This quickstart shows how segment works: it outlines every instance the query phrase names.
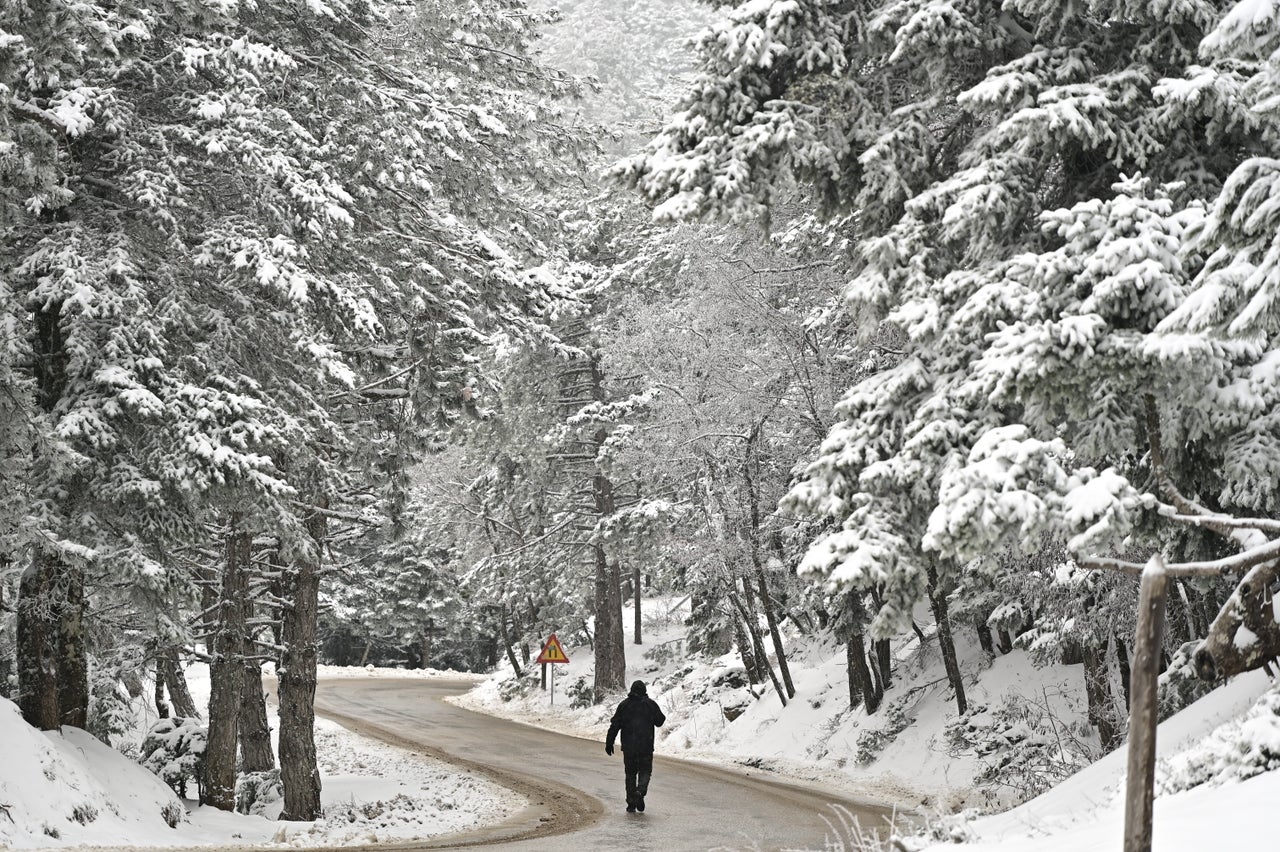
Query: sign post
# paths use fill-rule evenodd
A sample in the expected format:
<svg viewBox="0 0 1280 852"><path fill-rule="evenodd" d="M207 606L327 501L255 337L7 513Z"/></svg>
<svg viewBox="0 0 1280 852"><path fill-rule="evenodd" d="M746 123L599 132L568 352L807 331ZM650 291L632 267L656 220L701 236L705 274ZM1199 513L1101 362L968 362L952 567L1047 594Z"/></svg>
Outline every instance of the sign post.
<svg viewBox="0 0 1280 852"><path fill-rule="evenodd" d="M551 705L554 705L555 664L568 664L569 660L562 647L556 635L552 633L542 648L536 662L540 664L552 664L550 678L550 695Z"/></svg>

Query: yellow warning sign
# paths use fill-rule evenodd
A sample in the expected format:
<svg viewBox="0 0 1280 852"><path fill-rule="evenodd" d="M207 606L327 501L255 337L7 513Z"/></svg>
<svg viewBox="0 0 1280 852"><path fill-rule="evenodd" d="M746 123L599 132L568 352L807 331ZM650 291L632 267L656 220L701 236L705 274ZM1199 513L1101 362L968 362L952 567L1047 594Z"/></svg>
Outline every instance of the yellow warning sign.
<svg viewBox="0 0 1280 852"><path fill-rule="evenodd" d="M568 664L569 660L554 632L549 638L542 648L536 662L540 664L553 663Z"/></svg>

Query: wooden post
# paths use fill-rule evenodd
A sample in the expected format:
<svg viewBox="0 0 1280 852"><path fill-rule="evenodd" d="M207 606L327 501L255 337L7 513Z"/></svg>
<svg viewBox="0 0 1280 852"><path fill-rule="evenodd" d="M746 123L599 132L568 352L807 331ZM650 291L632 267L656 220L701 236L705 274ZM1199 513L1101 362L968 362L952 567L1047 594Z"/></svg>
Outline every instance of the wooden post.
<svg viewBox="0 0 1280 852"><path fill-rule="evenodd" d="M1156 746L1157 706L1157 686L1162 647L1168 577L1162 557L1156 553L1146 565L1141 576L1133 661L1131 667L1131 693L1124 838L1124 852L1149 852L1152 848L1153 795Z"/></svg>

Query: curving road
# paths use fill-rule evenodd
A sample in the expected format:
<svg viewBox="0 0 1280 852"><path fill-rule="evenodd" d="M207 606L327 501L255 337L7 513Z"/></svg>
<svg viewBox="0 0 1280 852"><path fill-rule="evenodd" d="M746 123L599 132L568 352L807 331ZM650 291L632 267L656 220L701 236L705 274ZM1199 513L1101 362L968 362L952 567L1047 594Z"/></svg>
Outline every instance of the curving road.
<svg viewBox="0 0 1280 852"><path fill-rule="evenodd" d="M818 789L785 784L657 755L645 814L625 814L621 756L607 757L600 742L548 732L455 707L439 699L469 690L472 682L415 679L393 680L354 679L321 681L316 700L317 712L363 733L454 763L489 777L529 798L531 805L503 823L476 832L398 847L424 849L480 847L525 852L675 852L716 849L740 850L827 849L834 803L849 809L867 828L884 826L888 810L856 803Z"/></svg>

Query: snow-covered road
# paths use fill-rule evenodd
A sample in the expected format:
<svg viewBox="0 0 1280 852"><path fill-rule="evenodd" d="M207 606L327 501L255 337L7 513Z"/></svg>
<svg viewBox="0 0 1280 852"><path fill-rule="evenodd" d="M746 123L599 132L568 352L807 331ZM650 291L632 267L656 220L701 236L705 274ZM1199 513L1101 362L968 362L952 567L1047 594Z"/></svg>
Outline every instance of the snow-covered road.
<svg viewBox="0 0 1280 852"><path fill-rule="evenodd" d="M473 687L469 680L322 680L317 696L319 712L369 735L451 761L488 776L528 797L531 805L507 821L474 834L441 838L417 848L444 848L481 842L493 848L516 850L590 850L626 852L731 849L823 848L836 818L832 805L844 806L869 828L883 826L888 815L883 809L857 804L817 789L777 783L766 779L658 755L645 814L625 814L621 756L606 757L602 742L569 737L465 710L439 700Z"/></svg>

